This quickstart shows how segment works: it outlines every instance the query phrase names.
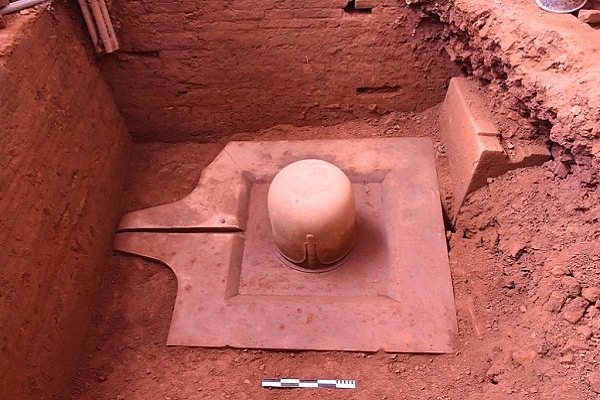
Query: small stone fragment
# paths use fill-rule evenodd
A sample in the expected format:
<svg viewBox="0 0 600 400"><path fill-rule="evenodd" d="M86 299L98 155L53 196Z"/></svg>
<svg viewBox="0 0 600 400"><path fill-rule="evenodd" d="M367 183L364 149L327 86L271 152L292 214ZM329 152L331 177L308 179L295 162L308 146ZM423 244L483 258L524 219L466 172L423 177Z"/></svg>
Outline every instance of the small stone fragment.
<svg viewBox="0 0 600 400"><path fill-rule="evenodd" d="M517 259L521 256L526 246L525 244L515 240L511 240L506 247L507 247L508 253L512 258Z"/></svg>
<svg viewBox="0 0 600 400"><path fill-rule="evenodd" d="M558 277L569 274L570 272L569 268L567 266L560 264L562 265L558 265L552 268L551 272L553 276Z"/></svg>
<svg viewBox="0 0 600 400"><path fill-rule="evenodd" d="M494 363L488 370L486 373L487 378L493 383L496 384L501 380L502 376L505 371L505 366L501 363Z"/></svg>
<svg viewBox="0 0 600 400"><path fill-rule="evenodd" d="M572 364L574 360L574 358L573 353L567 353L559 358L559 362L562 363Z"/></svg>
<svg viewBox="0 0 600 400"><path fill-rule="evenodd" d="M592 331L594 336L600 337L600 318L598 317L592 319L591 326Z"/></svg>
<svg viewBox="0 0 600 400"><path fill-rule="evenodd" d="M554 291L556 292L552 292L549 298L546 303L545 303L543 308L548 311L552 313L558 313L561 309L566 299L566 297L563 293Z"/></svg>
<svg viewBox="0 0 600 400"><path fill-rule="evenodd" d="M526 145L524 146L520 145L514 148L515 155L510 155L511 159L511 163L516 166L523 167L528 167L541 165L552 158L551 154L549 150L545 146L533 145Z"/></svg>
<svg viewBox="0 0 600 400"><path fill-rule="evenodd" d="M556 166L553 173L561 179L565 179L570 172L570 168L567 164L560 162L559 162Z"/></svg>
<svg viewBox="0 0 600 400"><path fill-rule="evenodd" d="M600 140L596 140L592 145L591 151L592 155L597 156L595 157L600 157Z"/></svg>
<svg viewBox="0 0 600 400"><path fill-rule="evenodd" d="M570 276L562 276L560 283L560 287L567 297L574 298L580 295L581 291L581 288L578 281L574 277Z"/></svg>
<svg viewBox="0 0 600 400"><path fill-rule="evenodd" d="M563 308L562 315L563 319L564 319L572 324L576 324L581 318L584 314L586 310L589 305L588 301L581 297L576 297L571 301Z"/></svg>
<svg viewBox="0 0 600 400"><path fill-rule="evenodd" d="M564 354L575 352L583 350L588 350L589 348L588 344L585 342L579 339L575 338L570 338L565 344L562 350L560 351Z"/></svg>
<svg viewBox="0 0 600 400"><path fill-rule="evenodd" d="M538 354L533 350L520 349L513 352L511 356L513 361L517 364L526 367L532 364L533 361Z"/></svg>
<svg viewBox="0 0 600 400"><path fill-rule="evenodd" d="M592 303L595 303L599 298L600 300L600 288L596 287L588 287L590 288L586 288L582 289L582 296L587 300Z"/></svg>
<svg viewBox="0 0 600 400"><path fill-rule="evenodd" d="M600 23L600 11L596 10L580 10L578 15L578 19L582 22L590 24L593 24Z"/></svg>
<svg viewBox="0 0 600 400"><path fill-rule="evenodd" d="M577 333L581 336L586 339L589 339L592 335L592 330L589 326L583 325L578 327L577 328Z"/></svg>
<svg viewBox="0 0 600 400"><path fill-rule="evenodd" d="M592 390L597 393L600 393L600 369L597 369L591 373L588 377L588 382Z"/></svg>

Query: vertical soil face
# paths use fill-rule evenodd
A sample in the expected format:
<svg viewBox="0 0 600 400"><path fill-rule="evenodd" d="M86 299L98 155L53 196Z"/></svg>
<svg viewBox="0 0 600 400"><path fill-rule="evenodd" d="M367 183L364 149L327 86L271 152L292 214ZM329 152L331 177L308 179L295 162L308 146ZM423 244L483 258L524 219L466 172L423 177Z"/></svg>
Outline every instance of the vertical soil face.
<svg viewBox="0 0 600 400"><path fill-rule="evenodd" d="M468 2L440 2L432 0L408 0L412 5L440 18L446 25L444 37L449 41L445 49L452 59L462 63L470 74L489 84L487 88L494 97L494 109L504 110L504 118L500 119L502 137L508 139L551 143L554 157L562 162L568 170L573 165L597 170L600 166L600 73L595 55L600 53L600 32L592 26L581 22L573 14L553 14L542 11L530 0L516 0L509 3L475 0ZM507 118L507 112L514 114Z"/></svg>
<svg viewBox="0 0 600 400"><path fill-rule="evenodd" d="M443 100L448 77L456 75L459 71L442 52L442 25L395 0L373 2L374 8L361 8L365 2L331 1L229 1L199 2L192 0L177 2L115 0L111 9L123 51L103 60L102 67L112 87L134 139L148 141L208 140L235 132L252 131L283 123L297 125L328 125L356 118L373 117L393 110L420 111Z"/></svg>
<svg viewBox="0 0 600 400"><path fill-rule="evenodd" d="M5 39L0 50L0 119L3 124L3 133L0 137L0 302L0 398L57 399L71 383L80 358L82 343L90 321L92 302L97 292L99 273L104 264L118 217L123 178L122 170L128 153L129 139L111 93L94 63L94 56L85 50L86 37L64 9L57 7L56 11L26 16L15 15L7 18L9 26L1 32Z"/></svg>

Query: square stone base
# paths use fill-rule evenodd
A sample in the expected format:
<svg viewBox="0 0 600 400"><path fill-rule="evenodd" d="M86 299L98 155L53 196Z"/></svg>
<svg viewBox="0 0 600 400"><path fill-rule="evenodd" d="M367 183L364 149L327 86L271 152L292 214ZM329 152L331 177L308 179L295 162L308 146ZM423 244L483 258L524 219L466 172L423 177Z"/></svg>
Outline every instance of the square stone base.
<svg viewBox="0 0 600 400"><path fill-rule="evenodd" d="M200 186L184 199L172 204L175 211L192 204L197 210L188 210L186 215L198 214L198 232L188 225L184 232L178 223L170 225L169 204L152 209L144 217L144 209L124 218L130 226L122 225L115 242L116 249L161 261L173 269L178 279L178 292L168 342L172 345L283 349L413 352L450 352L457 330L454 303L432 145L431 140L419 138L267 142L258 143L232 142L222 151L230 157L231 176L245 176L239 190L223 189L238 193L244 204L231 208L229 200L224 210L213 204L198 204L194 199L207 199L207 191L214 193L228 181L221 168L216 180L203 175ZM357 242L346 262L335 270L319 273L306 273L291 268L280 261L272 242L266 204L269 183L280 169L292 162L308 158L317 158L330 162L343 170L352 182L356 198L358 233ZM213 231L200 221L208 217L205 207L240 226L237 231L215 226ZM147 230L143 228L149 214L153 220Z"/></svg>

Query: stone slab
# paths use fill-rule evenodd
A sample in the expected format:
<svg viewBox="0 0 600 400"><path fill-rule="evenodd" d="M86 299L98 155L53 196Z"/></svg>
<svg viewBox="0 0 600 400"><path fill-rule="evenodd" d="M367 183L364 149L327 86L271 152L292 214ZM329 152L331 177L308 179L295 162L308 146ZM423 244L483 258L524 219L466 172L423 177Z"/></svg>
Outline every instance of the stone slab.
<svg viewBox="0 0 600 400"><path fill-rule="evenodd" d="M450 163L450 172L453 189L453 203L443 205L450 220L454 221L462 204L469 193L485 185L488 178L495 177L513 169L540 165L551 158L549 150L542 146L529 145L523 146L517 145L510 157L505 151L500 142L500 135L493 123L489 112L486 108L483 96L477 83L466 78L452 78L444 101L441 108L439 118L441 133L441 139Z"/></svg>
<svg viewBox="0 0 600 400"><path fill-rule="evenodd" d="M155 226L170 227L170 216L179 221L179 217L163 210L159 219L153 219L149 230L144 232L144 209L125 217L139 231L126 231L116 234L115 249L160 261L168 265L177 276L178 290L168 341L169 345L285 349L410 352L440 353L452 351L457 328L454 303L432 145L430 139L416 138L262 142L231 142L216 159L217 163L225 153L232 162L228 167L233 177L241 172L247 181L238 184L249 188L248 195L243 197L246 220L240 221L244 229L238 232L182 231L177 223L173 231L156 231ZM347 174L356 192L357 204L358 241L346 262L336 270L320 273L303 273L282 263L274 253L266 211L266 197L269 183L280 169L292 162L307 158L318 158L333 163ZM207 167L225 181L229 182L228 174ZM175 202L172 212L181 212L182 202ZM199 186L211 181L207 172L200 181ZM196 210L203 214L202 204L195 204ZM218 184L213 188L232 189ZM218 211L218 206L205 205Z"/></svg>
<svg viewBox="0 0 600 400"><path fill-rule="evenodd" d="M117 232L142 230L147 231L198 231L219 229L223 231L240 231L244 229L247 218L246 209L251 184L245 177L243 172L231 158L227 152L222 152L217 157L202 173L197 187L186 197L176 202L136 211L124 215L118 227Z"/></svg>

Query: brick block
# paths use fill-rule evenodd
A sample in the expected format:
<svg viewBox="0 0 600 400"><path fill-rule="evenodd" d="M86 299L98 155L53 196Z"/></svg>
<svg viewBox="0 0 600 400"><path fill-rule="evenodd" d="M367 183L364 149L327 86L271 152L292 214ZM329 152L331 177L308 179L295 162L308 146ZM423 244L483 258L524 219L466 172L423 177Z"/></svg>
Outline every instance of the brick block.
<svg viewBox="0 0 600 400"><path fill-rule="evenodd" d="M441 137L450 163L450 177L452 182L453 200L452 204L444 204L444 208L450 220L454 221L467 194L485 185L488 178L495 177L513 169L539 165L550 159L550 152L544 146L515 146L514 155L509 156L504 150L500 142L500 136L491 119L490 113L485 107L484 99L477 84L465 78L452 78L446 96L441 108L440 119Z"/></svg>
<svg viewBox="0 0 600 400"><path fill-rule="evenodd" d="M376 7L377 5L377 0L355 0L355 9L359 10L362 9L372 9Z"/></svg>
<svg viewBox="0 0 600 400"><path fill-rule="evenodd" d="M486 184L486 178L494 173L494 167L499 164L505 164L508 158L503 149L498 139L499 133L482 107L483 101L476 84L464 78L452 78L441 111L440 117L441 139L450 162L450 171L454 199L453 204L443 205L452 221L468 193Z"/></svg>
<svg viewBox="0 0 600 400"><path fill-rule="evenodd" d="M344 11L340 8L326 8L318 9L314 8L312 9L302 9L294 10L293 13L294 18L303 19L309 19L336 18L340 18Z"/></svg>

